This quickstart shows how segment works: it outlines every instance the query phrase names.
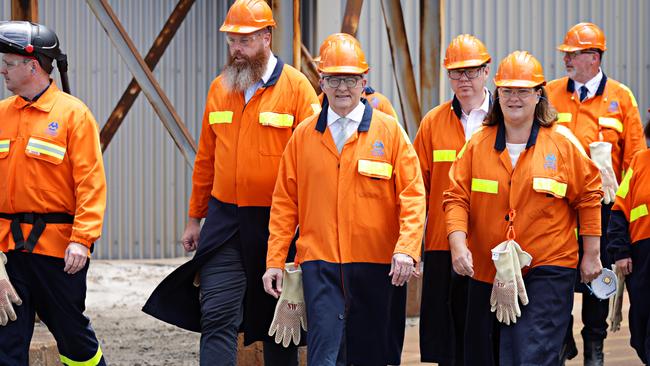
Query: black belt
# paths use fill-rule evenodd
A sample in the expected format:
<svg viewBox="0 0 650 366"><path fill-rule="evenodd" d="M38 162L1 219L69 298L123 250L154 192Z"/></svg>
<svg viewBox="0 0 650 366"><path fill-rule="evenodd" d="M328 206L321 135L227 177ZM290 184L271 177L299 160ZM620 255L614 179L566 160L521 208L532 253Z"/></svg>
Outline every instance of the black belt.
<svg viewBox="0 0 650 366"><path fill-rule="evenodd" d="M35 246L46 227L46 224L72 224L74 221L74 216L66 213L45 213L41 214L37 213L15 213L11 214L5 213L0 213L0 219L11 220L11 232L15 242L15 250L20 250L24 249L30 252L32 252ZM20 225L21 223L34 225L27 239L25 241Z"/></svg>

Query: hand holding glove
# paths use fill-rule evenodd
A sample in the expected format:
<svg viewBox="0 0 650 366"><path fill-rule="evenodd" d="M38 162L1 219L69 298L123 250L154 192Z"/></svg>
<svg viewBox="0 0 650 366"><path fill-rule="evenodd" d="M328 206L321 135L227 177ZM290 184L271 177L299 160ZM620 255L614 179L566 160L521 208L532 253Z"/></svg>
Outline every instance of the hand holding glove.
<svg viewBox="0 0 650 366"><path fill-rule="evenodd" d="M302 280L302 271L298 266L296 269L293 263L287 263L282 282L282 290L278 301L276 307L273 320L268 333L271 336L275 335L275 343L282 344L285 348L289 346L292 340L295 345L299 345L301 335L300 328L307 330L306 309L304 299Z"/></svg>
<svg viewBox="0 0 650 366"><path fill-rule="evenodd" d="M618 189L618 183L613 168L611 154L612 147L611 143L599 141L601 142L594 142L589 145L591 158L598 168L600 172L604 194L603 203L608 204L615 202L616 192Z"/></svg>
<svg viewBox="0 0 650 366"><path fill-rule="evenodd" d="M492 249L492 257L497 271L493 285L490 301L491 307L491 311L496 313L497 320L507 325L516 323L516 318L521 316L521 312L518 300L518 296L524 306L528 304L528 299L521 272L521 268L530 264L532 257L527 253L513 240L509 240L501 243Z"/></svg>
<svg viewBox="0 0 650 366"><path fill-rule="evenodd" d="M17 294L9 279L4 265L7 263L7 258L3 252L0 252L0 325L5 326L9 320L14 321L18 318L14 310L12 303L16 305L21 305L22 301Z"/></svg>

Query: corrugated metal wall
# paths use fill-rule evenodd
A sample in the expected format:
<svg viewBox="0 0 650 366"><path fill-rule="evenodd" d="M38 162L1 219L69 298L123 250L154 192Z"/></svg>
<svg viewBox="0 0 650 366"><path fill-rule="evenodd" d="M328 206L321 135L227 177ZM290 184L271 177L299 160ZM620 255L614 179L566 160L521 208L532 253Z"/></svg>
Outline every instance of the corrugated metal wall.
<svg viewBox="0 0 650 366"><path fill-rule="evenodd" d="M486 43L494 59L492 76L497 62L511 51L521 48L528 50L543 62L547 79L562 76L561 53L554 50L569 27L580 21L590 20L602 26L608 36L608 45L603 68L608 75L630 86L637 97L643 117L648 118L645 110L650 104L650 48L648 44L650 4L643 0L610 1L606 0L547 1L521 0L446 0L443 49L456 34L473 33ZM96 247L95 258L156 258L178 256L184 254L178 243L184 226L192 174L145 97L140 95L104 156L107 169L109 196L104 233ZM40 21L55 29L70 60L70 77L73 93L87 103L102 126L132 77L85 2L78 0L43 1L39 3ZM198 0L154 72L157 79L194 137L198 139L200 121L209 84L226 59L226 48L218 29L227 11L228 1ZM358 35L371 65L370 84L393 100L397 110L399 106L380 0L365 0ZM141 54L145 54L176 4L177 0L109 0ZM314 55L325 36L340 30L346 0L303 1L304 27L311 28L305 41ZM417 79L419 72L419 0L402 0L409 46ZM10 19L10 1L2 1L0 19ZM451 94L442 77L442 95L446 100ZM8 96L6 90L1 88L0 97Z"/></svg>

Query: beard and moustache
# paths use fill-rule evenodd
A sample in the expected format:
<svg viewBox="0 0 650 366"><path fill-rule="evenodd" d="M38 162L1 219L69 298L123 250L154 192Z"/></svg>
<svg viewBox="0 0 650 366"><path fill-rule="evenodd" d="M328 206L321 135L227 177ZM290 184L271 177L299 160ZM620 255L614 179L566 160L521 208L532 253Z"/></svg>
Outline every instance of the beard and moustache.
<svg viewBox="0 0 650 366"><path fill-rule="evenodd" d="M222 72L223 78L223 82L226 88L232 92L243 92L251 86L261 80L266 68L268 57L264 49L261 49L250 58L240 53L234 55L230 55L227 63ZM239 61L235 61L235 56L240 57Z"/></svg>

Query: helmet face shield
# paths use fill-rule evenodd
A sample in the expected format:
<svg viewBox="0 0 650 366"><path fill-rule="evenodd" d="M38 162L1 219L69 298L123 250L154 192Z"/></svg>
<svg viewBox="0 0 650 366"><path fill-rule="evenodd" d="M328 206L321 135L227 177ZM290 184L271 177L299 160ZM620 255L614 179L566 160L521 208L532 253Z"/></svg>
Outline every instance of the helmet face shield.
<svg viewBox="0 0 650 366"><path fill-rule="evenodd" d="M31 25L29 22L3 21L0 24L0 53L15 53L23 55L28 55L33 51L32 40L32 32Z"/></svg>

